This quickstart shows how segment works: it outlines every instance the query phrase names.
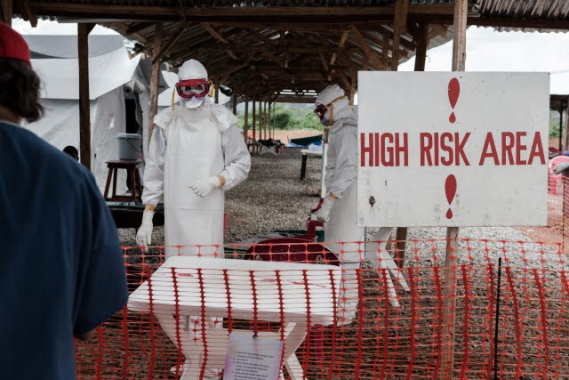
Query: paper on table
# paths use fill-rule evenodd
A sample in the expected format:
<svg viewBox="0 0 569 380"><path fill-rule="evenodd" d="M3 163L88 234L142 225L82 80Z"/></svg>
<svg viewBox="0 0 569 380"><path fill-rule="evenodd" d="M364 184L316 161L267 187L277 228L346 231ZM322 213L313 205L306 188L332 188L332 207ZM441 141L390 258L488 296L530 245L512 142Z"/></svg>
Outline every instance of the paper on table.
<svg viewBox="0 0 569 380"><path fill-rule="evenodd" d="M281 361L283 350L283 341L275 339L258 337L254 337L253 332L241 333L243 332L232 332L229 336L224 372L223 380L278 380L281 367Z"/></svg>

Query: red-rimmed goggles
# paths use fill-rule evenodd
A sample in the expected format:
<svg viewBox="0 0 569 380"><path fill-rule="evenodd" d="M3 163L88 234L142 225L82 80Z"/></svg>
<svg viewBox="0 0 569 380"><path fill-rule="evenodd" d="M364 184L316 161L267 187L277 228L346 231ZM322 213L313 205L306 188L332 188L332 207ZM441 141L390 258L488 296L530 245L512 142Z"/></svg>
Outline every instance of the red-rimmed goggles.
<svg viewBox="0 0 569 380"><path fill-rule="evenodd" d="M208 94L210 89L210 85L208 81L204 79L194 79L190 80L182 80L176 84L176 89L179 96L186 99L190 99L194 97L198 97L199 98L204 97Z"/></svg>
<svg viewBox="0 0 569 380"><path fill-rule="evenodd" d="M315 109L314 112L320 119L322 119L326 113L329 107L335 102L346 97L343 95L334 99L329 103L326 106L322 104L318 104Z"/></svg>
<svg viewBox="0 0 569 380"><path fill-rule="evenodd" d="M320 104L315 108L314 113L321 119L322 119L328 110L326 106L322 104Z"/></svg>

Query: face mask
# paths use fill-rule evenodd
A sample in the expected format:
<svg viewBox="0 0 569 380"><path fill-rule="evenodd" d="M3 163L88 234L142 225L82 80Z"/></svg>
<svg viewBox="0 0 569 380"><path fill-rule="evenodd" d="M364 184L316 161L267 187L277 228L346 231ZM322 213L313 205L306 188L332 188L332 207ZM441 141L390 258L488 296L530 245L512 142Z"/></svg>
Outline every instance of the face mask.
<svg viewBox="0 0 569 380"><path fill-rule="evenodd" d="M201 97L199 98L197 97L193 97L189 99L184 99L183 97L183 100L185 104L188 109L194 109L198 108L204 103L205 97Z"/></svg>
<svg viewBox="0 0 569 380"><path fill-rule="evenodd" d="M326 111L320 120L321 124L326 127L328 127L330 123L330 109L327 109Z"/></svg>

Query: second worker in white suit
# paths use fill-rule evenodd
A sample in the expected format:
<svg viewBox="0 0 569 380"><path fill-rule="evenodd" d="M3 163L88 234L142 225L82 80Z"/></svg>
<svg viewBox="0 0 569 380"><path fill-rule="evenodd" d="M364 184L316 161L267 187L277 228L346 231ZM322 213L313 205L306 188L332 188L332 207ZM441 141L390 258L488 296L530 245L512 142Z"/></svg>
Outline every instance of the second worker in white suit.
<svg viewBox="0 0 569 380"><path fill-rule="evenodd" d="M224 106L213 103L209 96L208 73L201 63L195 60L188 60L180 67L176 89L181 100L179 106L159 113L154 119L155 127L145 159L144 186L142 200L145 205L142 223L137 233L137 244L146 248L151 244L152 220L156 204L164 197L165 221L164 227L166 248L165 253L166 259L175 255L195 255L223 257L224 193L246 179L251 165L250 155L237 124L237 117ZM202 323L213 323L215 327L221 327L218 320L203 321L201 317L185 316L182 328L188 335L188 344L195 344L201 339ZM202 361L198 356L187 358L183 371L199 373ZM219 368L206 367L204 379L218 379ZM161 325L178 323L173 316L163 315L159 317ZM175 336L170 336L173 342L177 341Z"/></svg>
<svg viewBox="0 0 569 380"><path fill-rule="evenodd" d="M363 256L364 229L357 226L357 191L356 187L357 173L357 119L349 105L349 101L344 92L337 84L326 87L318 96L315 103L315 112L323 125L329 128L326 172L325 173L325 186L326 190L321 207L311 215L311 219L324 222L326 246L338 255L343 271L343 278L340 299L346 299L340 302L338 310L338 324L350 324L354 318L358 303L358 288L356 271L360 266Z"/></svg>

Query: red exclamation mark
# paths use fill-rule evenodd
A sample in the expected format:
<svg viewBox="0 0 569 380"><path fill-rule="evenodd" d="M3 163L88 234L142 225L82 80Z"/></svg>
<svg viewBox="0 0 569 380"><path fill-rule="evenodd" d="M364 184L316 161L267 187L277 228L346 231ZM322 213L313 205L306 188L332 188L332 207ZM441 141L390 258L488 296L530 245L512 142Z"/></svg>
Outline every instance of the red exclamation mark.
<svg viewBox="0 0 569 380"><path fill-rule="evenodd" d="M458 100L460 93L460 86L459 82L457 78L452 78L449 83L448 86L448 95L451 106L453 110L456 104ZM455 123L456 119L456 117L453 111L450 116L449 119L450 123Z"/></svg>
<svg viewBox="0 0 569 380"><path fill-rule="evenodd" d="M457 188L457 182L455 176L451 174L446 178L445 183L445 192L448 204L449 204L449 208L446 214L447 219L452 219L453 215L453 214L452 210L450 206L455 196Z"/></svg>

